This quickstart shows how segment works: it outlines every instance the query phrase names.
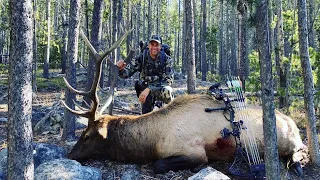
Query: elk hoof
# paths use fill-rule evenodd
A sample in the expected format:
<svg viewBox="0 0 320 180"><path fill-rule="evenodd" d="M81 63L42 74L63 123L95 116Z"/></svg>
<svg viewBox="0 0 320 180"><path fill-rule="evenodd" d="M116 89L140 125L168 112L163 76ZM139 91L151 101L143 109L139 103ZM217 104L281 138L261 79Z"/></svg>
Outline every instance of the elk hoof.
<svg viewBox="0 0 320 180"><path fill-rule="evenodd" d="M300 162L295 162L292 166L295 173L300 177L303 175L303 172Z"/></svg>

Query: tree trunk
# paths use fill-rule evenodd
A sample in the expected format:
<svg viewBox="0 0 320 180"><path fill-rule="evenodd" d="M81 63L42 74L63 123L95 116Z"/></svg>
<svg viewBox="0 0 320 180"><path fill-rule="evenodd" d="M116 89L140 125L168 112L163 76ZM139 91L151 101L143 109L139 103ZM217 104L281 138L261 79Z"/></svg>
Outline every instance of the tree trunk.
<svg viewBox="0 0 320 180"><path fill-rule="evenodd" d="M147 39L151 37L151 33L152 23L152 15L151 8L152 8L151 4L151 0L148 0L148 16L147 14L148 22L148 26L147 35Z"/></svg>
<svg viewBox="0 0 320 180"><path fill-rule="evenodd" d="M91 42L92 46L97 50L98 53L101 49L100 46L101 42L102 24L102 16L103 4L103 0L94 0L94 4L92 20L91 31ZM87 74L86 91L89 91L92 85L94 77L95 67L95 58L94 58L91 53L90 56L89 62L87 68ZM84 100L89 104L91 104L91 102L90 98L86 97L84 97ZM101 84L100 82L100 86L102 86Z"/></svg>
<svg viewBox="0 0 320 180"><path fill-rule="evenodd" d="M308 1L309 5L308 12L309 16L308 23L308 39L310 47L315 48L316 48L316 44L314 38L315 40L315 33L314 29L315 15L314 11L315 9L315 2L314 0L310 0Z"/></svg>
<svg viewBox="0 0 320 180"><path fill-rule="evenodd" d="M133 28L133 22L132 17L133 17L132 15L133 13L131 9L133 9L130 6L130 2L131 1L127 0L126 15L127 20L126 21L126 27L127 27L131 29ZM132 31L128 36L126 40L126 53L129 54L131 43L134 31ZM138 7L137 8L138 10Z"/></svg>
<svg viewBox="0 0 320 180"><path fill-rule="evenodd" d="M231 26L232 30L231 37L231 59L230 57L231 65L231 75L234 76L238 76L237 55L237 39L238 35L237 26L237 7L236 5L232 5L232 14L231 19L232 17Z"/></svg>
<svg viewBox="0 0 320 180"><path fill-rule="evenodd" d="M239 43L239 65L240 63L239 72L240 80L241 80L243 84L244 90L245 92L245 82L248 77L249 73L249 62L247 52L247 45L248 37L247 28L248 10L246 5L245 4L241 4L243 5L238 6L238 11L240 12L239 21L239 35L238 35L240 40ZM243 3L245 2L240 1Z"/></svg>
<svg viewBox="0 0 320 180"><path fill-rule="evenodd" d="M158 34L159 36L160 30L160 18L159 13L160 5L159 0L156 0L156 18L157 16L156 21L156 34Z"/></svg>
<svg viewBox="0 0 320 180"><path fill-rule="evenodd" d="M179 1L178 6L178 23L179 25L177 41L177 47L176 51L177 51L176 61L176 65L178 65L175 67L181 67L180 66L180 40L181 28L182 30L181 25L181 10L180 5L181 7L181 2L182 1L178 0ZM180 68L177 70L180 72L181 72Z"/></svg>
<svg viewBox="0 0 320 180"><path fill-rule="evenodd" d="M277 44L276 55L277 53L276 60L277 64L278 64L277 68L279 73L279 87L280 92L285 92L285 91L288 87L288 82L286 74L286 68L288 65L288 64L284 59L284 38L283 25L282 6L282 0L278 0L276 1L277 9L277 15L278 19L276 27L277 29ZM279 108L288 108L288 102L286 102L286 97L285 99L284 93L280 93L279 102Z"/></svg>
<svg viewBox="0 0 320 180"><path fill-rule="evenodd" d="M61 69L63 70L60 72L64 74L66 71L66 64L68 56L67 53L68 49L67 48L68 38L67 40L68 26L68 21L66 17L66 14L68 11L65 1L66 0L61 0L62 8L61 12L62 20L62 29L63 27L62 41L61 58Z"/></svg>
<svg viewBox="0 0 320 180"><path fill-rule="evenodd" d="M187 53L186 54L186 60L188 68L187 88L188 93L190 94L194 94L195 92L196 84L195 79L196 81L195 66L195 53L194 40L195 42L194 35L195 37L194 30L194 22L193 5L192 0L184 0L184 9L185 17L186 21L184 22L186 28L185 33L186 31L185 44L186 48L185 49Z"/></svg>
<svg viewBox="0 0 320 180"><path fill-rule="evenodd" d="M50 33L50 17L51 19L50 14L50 6L51 2L50 0L46 0L46 13L47 29L47 41L46 50L46 54L44 62L43 71L43 78L44 78L48 79L49 77L49 64L50 60L49 62L50 54L50 38L51 40Z"/></svg>
<svg viewBox="0 0 320 180"><path fill-rule="evenodd" d="M206 81L206 78L208 70L206 50L206 45L207 21L207 12L206 7L207 5L206 0L202 0L201 5L202 3L202 10L201 8L202 14L202 26L201 31L202 29L201 36L201 52L202 72L202 80L205 81Z"/></svg>
<svg viewBox="0 0 320 180"><path fill-rule="evenodd" d="M118 0L118 8L117 23L117 37L119 37L121 36L121 34L123 31L124 26L123 25L123 4L124 0ZM117 62L120 58L120 46L118 46L117 49L117 55L116 60ZM116 39L117 40L119 38L116 38ZM118 77L117 75L116 77Z"/></svg>
<svg viewBox="0 0 320 180"><path fill-rule="evenodd" d="M3 51L5 43L5 35L4 37L5 29L4 31L1 27L0 29L0 55L3 55ZM3 63L2 56L0 56L0 63ZM2 23L1 20L0 18L0 23Z"/></svg>
<svg viewBox="0 0 320 180"><path fill-rule="evenodd" d="M186 13L184 10L183 17L183 22L182 29L183 27L182 34L182 74L183 76L186 75L187 71L188 71L188 67L186 61L187 63L186 56L186 51L184 51L186 48L186 33L187 35L186 28ZM183 8L185 9L185 2Z"/></svg>
<svg viewBox="0 0 320 180"><path fill-rule="evenodd" d="M59 1L54 1L53 4L54 2L53 6L54 4L54 8L53 23L53 31L56 32L58 31L59 15L58 17L59 11L59 7L61 7L61 5L59 5ZM52 37L55 38L55 36Z"/></svg>
<svg viewBox="0 0 320 180"><path fill-rule="evenodd" d="M9 73L9 79L8 120L8 168L7 176L9 180L16 180L21 179L34 180L34 169L33 154L32 139L33 139L31 118L32 116L32 72L33 50L33 32L32 9L32 0L9 0L10 10L10 18L11 34L10 39L11 43L10 50Z"/></svg>
<svg viewBox="0 0 320 180"><path fill-rule="evenodd" d="M319 147L318 137L316 129L316 122L314 106L314 95L313 97L314 89L314 85L313 81L312 72L309 56L308 47L308 34L307 21L306 4L306 0L298 0L298 19L299 41L299 45L301 65L303 70L304 86L304 103L307 119L308 119L307 124L307 130L308 146L310 151L310 155L312 162L318 166L320 166Z"/></svg>
<svg viewBox="0 0 320 180"><path fill-rule="evenodd" d="M37 0L33 0L33 28L34 26L33 33L33 60L32 67L33 71L32 78L32 88L33 92L37 92L36 74L37 70L37 53L38 55L37 46L38 48L37 39L37 35L36 37L37 29L36 15L37 11ZM2 54L2 50L0 53Z"/></svg>
<svg viewBox="0 0 320 180"><path fill-rule="evenodd" d="M201 49L202 48L198 46L201 46L200 41L199 39L198 41L198 21L201 28L201 22L196 19L197 15L197 10L196 1L194 0L192 0L193 6L193 9L194 13L193 11L194 16L193 14L194 22L193 20L194 24L194 41L195 45L194 43L195 51L195 59L196 73L197 76L198 70L202 71L201 70L201 57L200 57L201 55L199 51L199 49Z"/></svg>
<svg viewBox="0 0 320 180"><path fill-rule="evenodd" d="M89 31L89 17L88 13L89 11L88 0L85 0L85 21L86 35L89 39L90 36Z"/></svg>
<svg viewBox="0 0 320 180"><path fill-rule="evenodd" d="M264 138L265 150L265 156L266 178L274 180L280 179L280 169L277 142L276 122L274 102L274 90L273 85L272 64L270 50L269 28L268 9L268 0L262 0L258 2L257 7L256 26L257 38L258 52L259 50L260 67L261 73L260 71L261 84L263 115L263 126L264 136L269 138Z"/></svg>
<svg viewBox="0 0 320 180"><path fill-rule="evenodd" d="M147 39L146 35L147 37L146 30L146 0L143 0L144 4L143 2L143 25L142 23L143 29L143 40L146 41Z"/></svg>
<svg viewBox="0 0 320 180"><path fill-rule="evenodd" d="M76 88L76 67L75 65L77 61L78 55L78 38L79 34L80 16L80 0L70 0L69 20L68 43L68 56L67 65L66 78L69 83L72 87ZM75 136L75 115L74 115L65 108L64 114L64 119L62 139L63 141L68 140L74 140ZM75 104L72 102L76 100L76 94L71 92L67 87L65 90L65 99L66 105L73 109L75 108Z"/></svg>
<svg viewBox="0 0 320 180"><path fill-rule="evenodd" d="M225 25L224 18L224 0L222 0L220 3L220 19L219 36L219 69L219 74L221 75L225 75L226 73L226 62L227 62L225 58L224 49L224 23Z"/></svg>
<svg viewBox="0 0 320 180"><path fill-rule="evenodd" d="M112 43L116 42L118 36L119 26L118 19L119 13L117 13L117 9L119 10L117 5L120 3L122 3L117 0L113 0L112 7L113 11L112 18L113 27L112 38ZM117 78L119 77L115 76L115 68L114 70L113 66L109 66L109 80L110 90L111 88L113 93L114 91L112 90L116 87L115 80ZM109 105L108 110L108 114L111 115L113 114L114 99L112 99L112 103ZM117 57L118 53L118 49L117 48L114 50L113 57L113 63L116 63L118 59ZM112 92L112 96L114 95Z"/></svg>

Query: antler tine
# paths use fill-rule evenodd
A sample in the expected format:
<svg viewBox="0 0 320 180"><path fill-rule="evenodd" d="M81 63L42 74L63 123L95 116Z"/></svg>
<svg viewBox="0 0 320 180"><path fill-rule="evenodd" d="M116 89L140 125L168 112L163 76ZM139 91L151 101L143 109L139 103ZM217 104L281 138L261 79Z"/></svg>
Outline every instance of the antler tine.
<svg viewBox="0 0 320 180"><path fill-rule="evenodd" d="M71 112L74 114L84 117L89 118L90 116L90 111L76 111L70 108L65 102L66 101L61 100L62 104Z"/></svg>
<svg viewBox="0 0 320 180"><path fill-rule="evenodd" d="M107 49L105 53L104 52L102 56L101 56L103 60L110 52L111 52L121 44L122 42L128 35L133 29L131 29L129 30L116 41L109 49Z"/></svg>
<svg viewBox="0 0 320 180"><path fill-rule="evenodd" d="M132 29L128 31L123 35L102 55L98 54L94 47L91 44L81 29L80 34L85 43L88 47L93 55L96 61L95 63L96 67L96 71L95 73L93 82L91 87L89 91L88 92L82 91L77 90L72 87L65 78L63 78L68 88L73 92L80 95L85 96L91 99L93 104L92 104L90 109L86 109L74 102L76 106L80 108L83 111L76 111L67 106L65 102L63 100L62 102L65 107L71 112L77 115L88 118L90 123L91 122L95 120L95 115L97 108L99 104L99 99L96 92L98 84L101 74L102 66L101 66L103 59L122 43L121 42L128 36L128 34L134 29Z"/></svg>
<svg viewBox="0 0 320 180"><path fill-rule="evenodd" d="M85 35L83 31L81 29L80 34L85 43L89 48L91 52L96 60L100 59L101 57L97 52L88 39Z"/></svg>
<svg viewBox="0 0 320 180"><path fill-rule="evenodd" d="M76 106L81 110L85 112L85 111L89 111L89 109L83 107L77 103L76 103L74 99L73 102L75 105Z"/></svg>
<svg viewBox="0 0 320 180"><path fill-rule="evenodd" d="M64 76L63 79L67 87L73 92L80 95L87 96L88 93L86 92L77 90L72 87L68 82Z"/></svg>

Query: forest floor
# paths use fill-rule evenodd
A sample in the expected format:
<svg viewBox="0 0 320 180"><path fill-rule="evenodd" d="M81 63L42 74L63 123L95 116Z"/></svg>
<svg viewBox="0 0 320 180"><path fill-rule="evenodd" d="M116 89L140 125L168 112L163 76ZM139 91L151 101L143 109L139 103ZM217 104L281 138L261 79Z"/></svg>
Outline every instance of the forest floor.
<svg viewBox="0 0 320 180"><path fill-rule="evenodd" d="M139 166L142 173L142 179L161 179L165 180L169 179L171 180L186 179L194 174L189 170L174 172L171 171L165 174L154 174L151 164L148 164ZM33 101L33 108L37 108L45 106L52 106L53 103L60 101L61 91L60 89L50 88L43 89L39 89L38 94L37 92ZM288 170L284 165L282 165L281 170L282 179L320 179L320 168L316 167L306 160L307 163L303 169L304 175L301 177L296 176L292 170ZM110 170L105 164L111 165L109 164L116 165L121 163L113 162L107 161L89 161L84 164L87 165L98 168L102 171L103 176L104 180L110 177L108 174ZM64 146L64 142L61 142L60 135L44 134L34 135L34 141L39 142L52 143ZM7 98L4 97L8 88L2 85L0 88L0 118L7 118L8 116ZM233 179L247 179L232 176L228 173L228 169L231 163L221 162L210 162L208 165L227 175ZM4 121L0 121L0 150L7 147L7 123ZM123 87L118 89L118 96L123 96L127 98L129 93L130 98L135 100L137 99L132 88L127 88ZM186 84L182 83L177 83L174 88L177 89L182 89L186 87ZM127 112L116 110L114 114L126 114ZM113 174L114 179L120 179L117 173ZM120 169L115 172L122 173L125 169ZM114 166L117 167L122 168L125 166ZM199 86L198 89L204 88ZM76 133L80 134L81 132ZM303 135L306 137L306 134ZM285 164L285 162L281 163Z"/></svg>

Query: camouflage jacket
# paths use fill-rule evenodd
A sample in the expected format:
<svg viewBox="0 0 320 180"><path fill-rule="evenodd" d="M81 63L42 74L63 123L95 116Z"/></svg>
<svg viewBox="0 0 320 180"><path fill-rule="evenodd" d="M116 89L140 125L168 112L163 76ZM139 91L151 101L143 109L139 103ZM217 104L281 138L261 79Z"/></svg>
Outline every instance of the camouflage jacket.
<svg viewBox="0 0 320 180"><path fill-rule="evenodd" d="M148 88L150 88L152 92L153 90L157 90L164 86L169 86L172 84L173 80L173 62L170 56L166 55L164 52L160 52L158 56L156 57L156 61L152 59L149 53L142 53L137 57L132 60L124 69L119 72L119 76L122 78L128 78L132 76L136 71L140 72L140 79L143 81L148 83ZM163 63L161 63L161 59L160 61L161 56L165 56L162 58L165 58Z"/></svg>

